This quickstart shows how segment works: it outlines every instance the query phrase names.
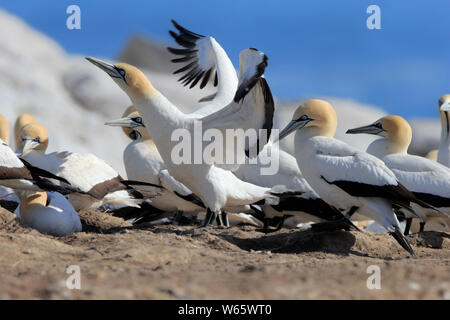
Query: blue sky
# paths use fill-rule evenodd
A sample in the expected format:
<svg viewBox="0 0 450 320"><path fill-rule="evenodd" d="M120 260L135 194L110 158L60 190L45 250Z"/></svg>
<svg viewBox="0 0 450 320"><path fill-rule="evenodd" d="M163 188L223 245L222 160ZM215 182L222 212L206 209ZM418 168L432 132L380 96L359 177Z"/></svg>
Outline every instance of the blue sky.
<svg viewBox="0 0 450 320"><path fill-rule="evenodd" d="M290 1L256 0L234 1L212 0L121 1L85 0L81 1L49 0L26 1L22 0L0 0L0 7L21 17L31 25L56 40L69 52L111 58L116 57L128 37L136 32L170 43L168 32L171 17L195 32L213 35L223 46L237 67L239 50L254 46L269 55L269 66L266 73L274 94L281 99L292 100L301 97L330 96L349 98L381 106L391 113L411 117L418 116L437 117L437 100L442 94L450 92L450 20L447 16L450 11L450 1L436 0L405 1L325 0ZM66 9L72 3L81 7L81 30L67 30L66 25ZM381 7L381 30L368 30L366 26L366 9L371 3Z"/></svg>

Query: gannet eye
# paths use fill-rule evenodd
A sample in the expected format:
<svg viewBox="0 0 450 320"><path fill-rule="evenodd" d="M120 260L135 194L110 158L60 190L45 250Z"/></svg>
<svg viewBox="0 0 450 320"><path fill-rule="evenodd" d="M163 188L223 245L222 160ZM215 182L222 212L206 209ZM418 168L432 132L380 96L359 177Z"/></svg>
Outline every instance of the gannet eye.
<svg viewBox="0 0 450 320"><path fill-rule="evenodd" d="M140 117L135 117L137 118L133 118L132 120L137 123L142 124L142 118Z"/></svg>
<svg viewBox="0 0 450 320"><path fill-rule="evenodd" d="M34 139L32 140L34 141L40 143L40 137L38 136Z"/></svg>
<svg viewBox="0 0 450 320"><path fill-rule="evenodd" d="M308 116L307 115L302 115L298 120L300 121L304 121L308 119Z"/></svg>
<svg viewBox="0 0 450 320"><path fill-rule="evenodd" d="M125 77L126 73L124 69L118 69L118 71L122 77Z"/></svg>
<svg viewBox="0 0 450 320"><path fill-rule="evenodd" d="M380 129L382 129L382 125L380 121L379 123L376 123L375 126Z"/></svg>

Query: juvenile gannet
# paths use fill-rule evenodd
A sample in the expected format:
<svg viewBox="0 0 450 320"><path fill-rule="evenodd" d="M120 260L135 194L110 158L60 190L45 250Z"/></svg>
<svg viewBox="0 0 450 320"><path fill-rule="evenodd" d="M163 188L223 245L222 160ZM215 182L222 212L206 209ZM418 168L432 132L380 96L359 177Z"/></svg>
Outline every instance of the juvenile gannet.
<svg viewBox="0 0 450 320"><path fill-rule="evenodd" d="M81 232L82 226L79 217L71 205L65 197L59 193L55 192L36 192L31 194L24 194L20 197L21 201L19 206L20 210L20 219L22 223L39 231L42 233L46 233L55 236L65 236L77 232Z"/></svg>
<svg viewBox="0 0 450 320"><path fill-rule="evenodd" d="M450 107L450 94L446 94L441 97L438 102L438 108L440 116L441 124L441 134L439 146L438 153L437 161L445 166L450 167L450 121L449 117Z"/></svg>
<svg viewBox="0 0 450 320"><path fill-rule="evenodd" d="M193 135L195 124L201 123L203 130L215 129L226 136L225 130L239 128L246 130L251 128L256 130L263 128L271 130L272 119L266 119L265 107L273 101L267 82L261 77L265 66L258 64L262 69L254 65L247 59L246 71L242 73L234 99L229 105L210 115L202 118L196 119L184 114L157 90L153 86L143 73L135 67L124 63L113 65L93 58L86 59L104 71L126 92L146 123L147 128L155 143L171 175L186 186L197 195L208 208L208 213L202 225L206 226L216 215L221 213L221 209L228 206L237 206L250 204L266 198L273 198L270 189L256 186L245 182L239 179L231 172L218 167L214 164L202 162L198 164L187 163L175 164L172 159L171 152L176 143L170 138L173 131L182 127ZM241 144L236 147L249 151L251 146ZM258 151L263 145L258 138L256 144ZM248 52L244 51L241 56L252 56Z"/></svg>
<svg viewBox="0 0 450 320"><path fill-rule="evenodd" d="M37 123L29 123L22 128L20 135L23 145L22 158L34 165L42 168L69 181L72 186L82 191L84 193L72 193L68 198L70 202L76 211L88 208L96 208L104 204L109 204L133 206L138 207L140 202L144 201L143 195L132 188L123 183L122 177L111 167L104 161L92 154L83 154L71 152L61 152L45 153L48 145L48 134L45 128L41 125Z"/></svg>
<svg viewBox="0 0 450 320"><path fill-rule="evenodd" d="M354 134L366 133L380 136L383 138L374 141L367 147L367 152L381 159L386 165L395 175L400 183L413 193L415 197L428 205L426 208L415 203L412 204L414 211L422 220L421 227L422 232L427 220L431 218L450 218L450 169L434 161L418 156L408 154L407 151L412 139L412 129L406 120L400 116L390 115L377 120L369 125L348 130L347 133ZM407 219L405 234L408 234L413 216L405 212ZM428 206L430 205L439 210L438 211Z"/></svg>
<svg viewBox="0 0 450 320"><path fill-rule="evenodd" d="M295 130L295 149L296 157L299 167L307 181L323 200L343 211L347 212L347 218L357 211L377 221L396 239L398 243L412 255L416 256L400 229L399 221L393 211L393 207L404 207L410 209L410 202L416 200L413 194L400 184L391 170L379 159L367 153L358 150L334 138L337 125L337 116L333 107L326 101L312 99L300 105L293 115L293 120L280 132L280 140Z"/></svg>

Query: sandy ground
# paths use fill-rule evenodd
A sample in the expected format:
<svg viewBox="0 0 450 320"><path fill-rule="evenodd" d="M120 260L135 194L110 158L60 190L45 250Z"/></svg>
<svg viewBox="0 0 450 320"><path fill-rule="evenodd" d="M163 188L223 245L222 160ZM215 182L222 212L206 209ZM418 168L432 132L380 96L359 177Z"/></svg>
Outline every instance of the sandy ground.
<svg viewBox="0 0 450 320"><path fill-rule="evenodd" d="M13 214L0 208L0 298L9 299L240 299L450 299L450 234L430 232L408 236L419 258L413 259L387 235L357 232L337 232L327 233L281 229L278 233L263 234L254 227L246 226L200 229L190 226L151 226L136 228L117 218L95 211L81 213L85 232L61 238L45 235L23 226L15 220ZM71 265L78 265L81 271L81 290L70 290L66 288L66 268ZM372 265L379 266L381 274L381 289L368 290L366 283L368 277L367 268Z"/></svg>

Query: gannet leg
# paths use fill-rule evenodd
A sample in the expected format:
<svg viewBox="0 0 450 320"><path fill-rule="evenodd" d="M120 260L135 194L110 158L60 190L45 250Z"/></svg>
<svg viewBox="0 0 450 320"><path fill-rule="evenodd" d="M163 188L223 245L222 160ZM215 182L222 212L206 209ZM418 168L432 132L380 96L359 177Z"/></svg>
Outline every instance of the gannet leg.
<svg viewBox="0 0 450 320"><path fill-rule="evenodd" d="M222 214L220 213L218 214L217 214L216 218L216 222L218 226L224 226L223 217L222 219Z"/></svg>
<svg viewBox="0 0 450 320"><path fill-rule="evenodd" d="M177 210L175 215L174 222L177 222L175 223L180 224L182 220L183 216L183 212L179 210Z"/></svg>
<svg viewBox="0 0 450 320"><path fill-rule="evenodd" d="M216 219L218 215L219 213L220 215L220 211L211 211L211 215L209 221L208 225L209 223L211 226Z"/></svg>
<svg viewBox="0 0 450 320"><path fill-rule="evenodd" d="M208 207L207 212L204 219L201 224L200 227L203 228L209 225L210 219L211 221L212 212Z"/></svg>
<svg viewBox="0 0 450 320"><path fill-rule="evenodd" d="M352 216L358 209L358 207L354 206L350 208L350 209L345 216L346 219L350 220Z"/></svg>
<svg viewBox="0 0 450 320"><path fill-rule="evenodd" d="M222 218L223 222L226 227L230 227L228 216L227 212L223 211L222 212Z"/></svg>
<svg viewBox="0 0 450 320"><path fill-rule="evenodd" d="M424 232L424 228L426 223L427 222L424 221L420 222L420 228L419 232Z"/></svg>
<svg viewBox="0 0 450 320"><path fill-rule="evenodd" d="M404 235L407 236L409 234L411 225L412 223L412 218L406 218L406 224L404 232Z"/></svg>

